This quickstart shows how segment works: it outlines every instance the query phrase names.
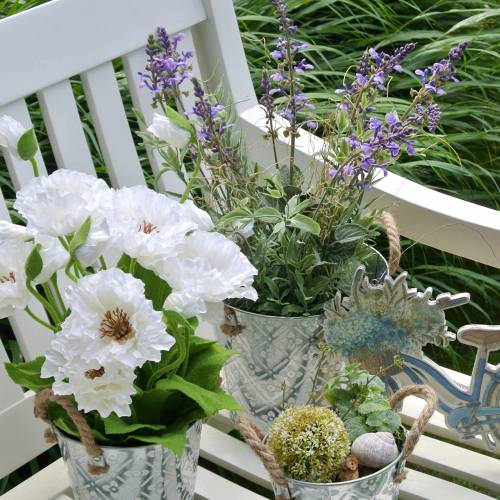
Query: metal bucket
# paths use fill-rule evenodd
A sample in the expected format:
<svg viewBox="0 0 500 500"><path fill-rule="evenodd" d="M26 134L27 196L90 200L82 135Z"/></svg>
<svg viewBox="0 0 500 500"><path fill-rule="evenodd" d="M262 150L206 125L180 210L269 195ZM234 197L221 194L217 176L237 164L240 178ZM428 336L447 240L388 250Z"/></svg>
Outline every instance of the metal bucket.
<svg viewBox="0 0 500 500"><path fill-rule="evenodd" d="M211 320L216 322L217 339L227 348L235 350L239 353L228 361L223 370L223 386L252 417L263 430L267 431L271 422L283 410L283 405L303 405L307 403L313 386L313 379L320 356L319 345L323 343L322 316L298 317L277 317L246 312L226 305L223 312L221 307L218 315L211 313ZM336 370L342 367L344 360L327 353L317 381L316 389L321 388Z"/></svg>
<svg viewBox="0 0 500 500"><path fill-rule="evenodd" d="M288 487L281 487L273 483L273 487L276 497L292 498L298 500L397 500L399 492L399 483L394 482L394 477L404 469L405 461L401 453L394 461L378 471L355 480L332 483L311 483L287 478L288 483Z"/></svg>
<svg viewBox="0 0 500 500"><path fill-rule="evenodd" d="M102 446L104 459L110 470L105 475L92 475L88 470L89 456L81 442L67 436L55 429L62 456L68 468L75 500L190 500L194 498L196 471L199 453L201 430L201 422L197 422L188 429L186 447L180 459L171 451L157 444L127 447L118 447Z"/></svg>

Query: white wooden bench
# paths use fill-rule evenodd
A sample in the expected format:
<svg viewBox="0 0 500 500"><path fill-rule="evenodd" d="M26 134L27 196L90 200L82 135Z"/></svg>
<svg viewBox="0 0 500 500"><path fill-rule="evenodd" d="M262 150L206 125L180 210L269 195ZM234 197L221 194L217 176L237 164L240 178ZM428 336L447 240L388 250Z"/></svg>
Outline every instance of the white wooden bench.
<svg viewBox="0 0 500 500"><path fill-rule="evenodd" d="M141 184L145 182L111 61L118 57L122 59L134 106L149 120L152 114L148 92L139 89L137 73L144 66L143 46L148 34L161 24L171 33L182 31L186 34L184 46L196 50L194 73L215 85L221 80L233 101L252 159L270 165L270 150L261 137L265 119L256 99L246 62L231 0L53 0L45 5L0 21L0 114L10 114L26 126L32 125L25 98L33 93L37 96L58 168L69 168L96 174L83 130L69 79L80 75L95 130L111 182L115 186ZM374 190L378 206L389 207L398 220L402 234L439 249L500 268L500 217L498 212L438 193L390 173ZM480 453L484 446L481 440L468 440L469 450L455 443L457 436L445 426L443 416L435 415L427 430L434 436L422 439L410 461L410 467L415 465L437 473L439 477L412 469L401 489L401 499L483 499L491 497L450 481L456 478L488 490L492 496L500 494L500 460ZM244 443L228 434L232 426L227 416L221 415L204 424L201 449L202 465L199 470L196 489L198 497L214 500L271 498L270 481L262 466ZM0 370L0 479L48 449L42 437L43 424L32 416L33 393L24 393L9 380L2 366ZM6 500L71 499L69 480L62 461L58 460L4 495ZM20 313L11 319L11 324L24 357L30 359L44 352L51 335ZM17 189L24 185L32 174L26 164L6 154L5 158L13 185ZM310 169L310 155L321 148L321 140L305 133L299 142L299 165L305 169ZM404 407L405 422L411 422L421 402L412 399ZM174 178L165 174L162 178L162 187L174 192L179 186ZM9 219L8 211L0 192L0 218ZM160 169L159 159L150 153L151 166L156 173ZM220 470L225 470L244 480L243 486ZM7 360L7 353L0 342L0 362ZM467 375L453 374L461 383L467 383ZM43 159L38 157L42 172L46 172ZM201 334L212 335L204 325ZM251 491L260 486L259 494Z"/></svg>

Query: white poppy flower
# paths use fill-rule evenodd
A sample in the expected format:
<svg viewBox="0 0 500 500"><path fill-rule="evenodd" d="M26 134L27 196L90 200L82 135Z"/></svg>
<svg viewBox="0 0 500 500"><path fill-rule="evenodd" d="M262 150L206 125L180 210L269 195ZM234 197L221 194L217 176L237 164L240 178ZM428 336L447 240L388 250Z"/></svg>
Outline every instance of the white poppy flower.
<svg viewBox="0 0 500 500"><path fill-rule="evenodd" d="M75 285L68 288L66 295L67 303L71 305L71 314L62 324L62 333L70 339L66 343L71 352L76 353L85 361L95 361L105 367L110 363L118 361L132 368L140 367L147 361L160 361L162 352L170 349L175 342L174 338L167 333L165 325L162 320L162 312L154 310L152 302L144 296L144 283L131 275L115 268L82 277Z"/></svg>
<svg viewBox="0 0 500 500"><path fill-rule="evenodd" d="M13 118L7 115L2 115L0 118L0 146L7 148L9 151L11 153L20 159L18 152L18 143L21 136L28 130L24 127L17 121Z"/></svg>
<svg viewBox="0 0 500 500"><path fill-rule="evenodd" d="M174 148L181 149L185 147L189 142L191 136L189 132L178 126L165 116L158 113L154 113L152 124L146 129L156 137L164 141Z"/></svg>
<svg viewBox="0 0 500 500"><path fill-rule="evenodd" d="M112 192L105 182L93 176L79 172L64 169L56 171L47 177L43 176L31 179L29 183L18 192L14 206L19 213L26 219L28 231L33 234L45 234L55 237L64 237L76 232L90 215L92 223L89 238L91 238L94 232L102 230L103 222L111 204Z"/></svg>
<svg viewBox="0 0 500 500"><path fill-rule="evenodd" d="M32 249L32 244L16 239L4 239L0 241L0 318L4 318L12 315L16 310L23 309L28 305L30 295L26 287L25 280L25 262Z"/></svg>
<svg viewBox="0 0 500 500"><path fill-rule="evenodd" d="M21 241L28 241L34 237L30 234L29 234L25 226L14 224L6 221L0 220L0 240L9 239L15 239Z"/></svg>
<svg viewBox="0 0 500 500"><path fill-rule="evenodd" d="M199 223L192 217L187 217L182 205L176 201L143 186L121 188L115 192L112 210L110 216L110 224L113 237L113 246L135 259L144 267L155 270L156 262L176 256L187 232L197 229Z"/></svg>
<svg viewBox="0 0 500 500"><path fill-rule="evenodd" d="M69 259L69 255L68 251L64 249L58 239L50 236L40 234L35 237L35 243L41 244L40 253L43 263L43 267L41 272L34 281L41 284L47 282L55 272L65 267Z"/></svg>
<svg viewBox="0 0 500 500"><path fill-rule="evenodd" d="M69 258L69 254L63 247L58 239L45 235L40 234L36 236L31 235L24 226L14 224L4 221L0 221L0 241L10 240L24 242L30 241L29 245L23 247L23 256L25 251L31 252L34 243L41 244L40 253L43 263L43 267L41 272L34 281L37 283L44 283L49 280L52 275L58 270L64 268Z"/></svg>
<svg viewBox="0 0 500 500"><path fill-rule="evenodd" d="M257 292L252 288L253 278L258 272L255 268L241 252L236 244L219 233L213 233L198 231L187 237L178 258L167 261L163 263L160 274L169 284L172 288L172 292L166 300L164 307L192 316L206 312L206 302L218 302L230 298L246 298L252 300L257 300Z"/></svg>
<svg viewBox="0 0 500 500"><path fill-rule="evenodd" d="M109 363L104 366L100 365L97 361L85 362L73 353L69 347L68 337L61 332L53 340L50 347L45 356L45 360L40 374L44 378L54 377L55 381L52 388L55 394L64 395L74 395L79 410L86 412L95 410L103 417L109 416L111 412L115 412L118 416L131 416L130 405L132 401L131 396L136 392L133 384L135 379L134 370L118 362Z"/></svg>
<svg viewBox="0 0 500 500"><path fill-rule="evenodd" d="M188 199L183 202L181 206L183 212L183 216L193 222L197 227L197 229L204 231L209 231L214 228L214 224L209 214L205 211L197 207L193 201Z"/></svg>

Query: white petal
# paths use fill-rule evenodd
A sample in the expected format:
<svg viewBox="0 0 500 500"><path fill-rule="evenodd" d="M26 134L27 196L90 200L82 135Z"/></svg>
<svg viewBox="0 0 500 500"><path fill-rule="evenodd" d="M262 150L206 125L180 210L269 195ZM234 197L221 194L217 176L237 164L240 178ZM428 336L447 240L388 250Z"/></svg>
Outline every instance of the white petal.
<svg viewBox="0 0 500 500"><path fill-rule="evenodd" d="M172 148L182 149L189 143L190 137L190 133L175 124L165 116L154 112L153 123L146 129L158 138L163 140L169 144Z"/></svg>
<svg viewBox="0 0 500 500"><path fill-rule="evenodd" d="M2 115L0 118L0 146L7 148L10 152L12 154L19 158L17 146L19 140L26 130L22 125L13 118L7 115Z"/></svg>

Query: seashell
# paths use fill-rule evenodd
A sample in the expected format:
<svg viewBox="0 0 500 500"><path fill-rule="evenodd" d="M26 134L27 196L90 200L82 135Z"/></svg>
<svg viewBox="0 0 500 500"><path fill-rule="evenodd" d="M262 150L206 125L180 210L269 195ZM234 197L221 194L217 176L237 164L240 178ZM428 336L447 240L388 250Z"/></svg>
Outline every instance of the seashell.
<svg viewBox="0 0 500 500"><path fill-rule="evenodd" d="M394 438L392 434L388 432L377 432L375 433L367 433L356 438L352 444L351 453L357 457L359 464L378 469L382 468L396 459L399 455L399 451Z"/></svg>

